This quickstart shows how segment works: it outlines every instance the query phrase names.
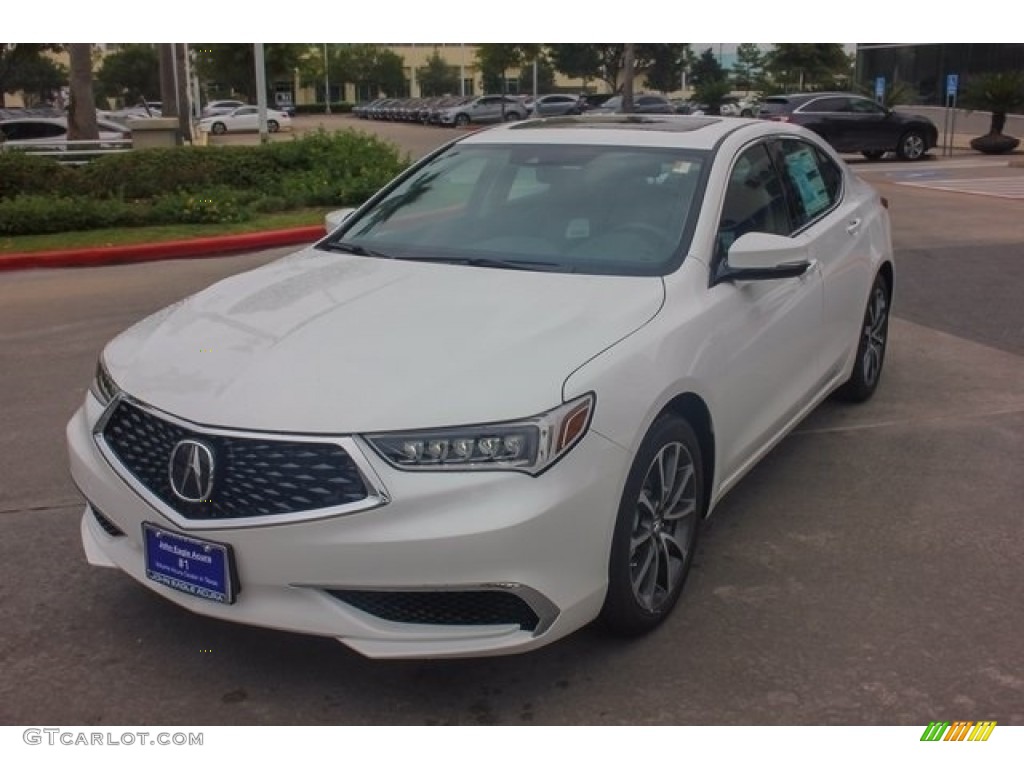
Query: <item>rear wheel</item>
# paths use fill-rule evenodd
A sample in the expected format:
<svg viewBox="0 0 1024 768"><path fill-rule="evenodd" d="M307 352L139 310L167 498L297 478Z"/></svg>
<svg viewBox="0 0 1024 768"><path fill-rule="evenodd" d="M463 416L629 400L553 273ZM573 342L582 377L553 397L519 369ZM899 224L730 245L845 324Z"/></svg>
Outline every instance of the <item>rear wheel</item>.
<svg viewBox="0 0 1024 768"><path fill-rule="evenodd" d="M911 130L904 134L900 139L897 148L897 155L903 160L918 160L925 156L927 145L924 137L919 131Z"/></svg>
<svg viewBox="0 0 1024 768"><path fill-rule="evenodd" d="M224 123L220 122L215 122L211 127L212 133L219 135L226 133L226 127Z"/></svg>
<svg viewBox="0 0 1024 768"><path fill-rule="evenodd" d="M880 378L886 352L890 303L890 293L888 281L880 272L876 277L872 287L860 332L855 364L850 377L837 392L838 397L851 402L863 402L870 398L876 389Z"/></svg>
<svg viewBox="0 0 1024 768"><path fill-rule="evenodd" d="M638 450L622 494L609 560L609 585L600 620L611 631L625 635L638 635L651 630L664 620L677 602L693 559L703 498L703 482L700 444L688 422L680 416L666 413L657 419Z"/></svg>
<svg viewBox="0 0 1024 768"><path fill-rule="evenodd" d="M273 120L268 120L267 126L270 133L275 133L279 131L280 127L277 121Z"/></svg>

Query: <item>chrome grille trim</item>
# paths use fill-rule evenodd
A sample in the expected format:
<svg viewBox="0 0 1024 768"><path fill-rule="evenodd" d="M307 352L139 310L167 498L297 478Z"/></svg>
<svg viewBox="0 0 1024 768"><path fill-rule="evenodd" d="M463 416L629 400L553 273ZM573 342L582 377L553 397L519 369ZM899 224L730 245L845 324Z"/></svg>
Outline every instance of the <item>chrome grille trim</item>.
<svg viewBox="0 0 1024 768"><path fill-rule="evenodd" d="M258 432L201 425L168 413L123 393L119 393L105 408L92 430L94 440L101 454L117 475L136 493L160 514L175 525L184 530L205 530L268 527L310 521L362 512L388 504L390 497L381 479L367 460L357 441L350 436L308 435L271 432ZM366 491L366 497L356 502L295 512L243 517L225 517L206 519L192 519L181 514L140 481L118 456L104 436L104 431L111 417L123 402L155 418L169 423L199 436L264 442L303 443L337 446L346 453L358 471Z"/></svg>

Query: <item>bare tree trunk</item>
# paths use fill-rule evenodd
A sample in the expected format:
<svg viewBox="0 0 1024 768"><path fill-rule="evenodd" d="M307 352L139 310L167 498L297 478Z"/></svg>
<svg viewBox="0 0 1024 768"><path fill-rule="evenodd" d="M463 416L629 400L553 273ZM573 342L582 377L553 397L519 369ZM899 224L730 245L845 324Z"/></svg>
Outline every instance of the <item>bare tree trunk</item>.
<svg viewBox="0 0 1024 768"><path fill-rule="evenodd" d="M622 111L625 113L633 113L634 109L634 44L626 42L623 57L623 77L622 100Z"/></svg>
<svg viewBox="0 0 1024 768"><path fill-rule="evenodd" d="M192 135L191 116L189 108L188 84L186 76L186 58L187 54L186 45L178 42L174 45L175 57L175 66L177 74L177 99L179 123L179 129L181 136L191 141Z"/></svg>
<svg viewBox="0 0 1024 768"><path fill-rule="evenodd" d="M177 101L178 97L175 82L175 44L171 43L167 44L162 43L158 45L159 51L159 70L160 82L161 114L162 118L174 118L178 117ZM180 131L176 143L181 143Z"/></svg>
<svg viewBox="0 0 1024 768"><path fill-rule="evenodd" d="M99 140L99 135L92 81L92 45L88 43L74 43L68 45L70 61L70 100L68 114L68 140Z"/></svg>

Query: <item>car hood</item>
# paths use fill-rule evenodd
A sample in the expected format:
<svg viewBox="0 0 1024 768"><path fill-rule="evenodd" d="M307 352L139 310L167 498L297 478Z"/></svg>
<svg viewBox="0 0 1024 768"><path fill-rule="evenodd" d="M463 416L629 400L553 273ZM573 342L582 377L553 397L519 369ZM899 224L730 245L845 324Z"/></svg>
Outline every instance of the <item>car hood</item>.
<svg viewBox="0 0 1024 768"><path fill-rule="evenodd" d="M665 292L658 277L622 277L533 272L357 257L308 249L269 265L225 280L137 324L110 343L104 352L104 361L117 384L133 396L167 412L205 425L312 433L344 433L432 427L514 419L540 413L562 402L562 383L576 368L646 323L660 310Z"/></svg>

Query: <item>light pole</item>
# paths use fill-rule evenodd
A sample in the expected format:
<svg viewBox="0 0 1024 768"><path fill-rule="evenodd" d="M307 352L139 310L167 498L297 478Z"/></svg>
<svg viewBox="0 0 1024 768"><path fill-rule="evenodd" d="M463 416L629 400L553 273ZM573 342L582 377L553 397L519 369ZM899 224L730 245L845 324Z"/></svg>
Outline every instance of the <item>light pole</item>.
<svg viewBox="0 0 1024 768"><path fill-rule="evenodd" d="M328 48L328 44L324 42L323 47L324 51L325 79L325 114L330 116L331 112L330 101L329 67Z"/></svg>

